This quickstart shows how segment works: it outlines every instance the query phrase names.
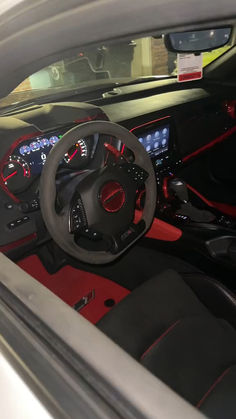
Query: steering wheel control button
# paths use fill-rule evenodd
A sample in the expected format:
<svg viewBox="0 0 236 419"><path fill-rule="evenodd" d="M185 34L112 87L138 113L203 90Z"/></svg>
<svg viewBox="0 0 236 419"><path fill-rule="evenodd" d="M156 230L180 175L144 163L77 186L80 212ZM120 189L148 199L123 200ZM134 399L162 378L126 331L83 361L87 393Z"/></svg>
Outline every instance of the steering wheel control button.
<svg viewBox="0 0 236 419"><path fill-rule="evenodd" d="M102 238L102 234L92 229L88 228L87 228L82 231L81 230L81 235L88 238L89 239L95 241L101 240Z"/></svg>
<svg viewBox="0 0 236 419"><path fill-rule="evenodd" d="M121 184L117 182L113 181L108 181L102 188L100 194L100 201L102 205L102 206L107 212L114 213L118 212L123 206L125 202L125 192Z"/></svg>
<svg viewBox="0 0 236 419"><path fill-rule="evenodd" d="M127 173L138 186L142 186L148 177L148 173L143 169L139 166L135 164L126 164L121 166Z"/></svg>
<svg viewBox="0 0 236 419"><path fill-rule="evenodd" d="M87 228L87 221L85 212L84 207L82 201L80 197L77 197L72 205L70 213L70 221L69 230L72 234L78 232L83 229L83 230Z"/></svg>

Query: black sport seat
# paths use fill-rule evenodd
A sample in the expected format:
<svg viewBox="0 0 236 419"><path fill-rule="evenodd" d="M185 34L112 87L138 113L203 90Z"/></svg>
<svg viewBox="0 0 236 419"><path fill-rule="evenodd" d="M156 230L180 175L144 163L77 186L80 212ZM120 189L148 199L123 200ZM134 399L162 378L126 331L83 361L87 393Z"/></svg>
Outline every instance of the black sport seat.
<svg viewBox="0 0 236 419"><path fill-rule="evenodd" d="M186 282L174 271L168 270L141 285L113 309L99 322L98 327L107 335L169 386L191 403L199 408L208 416L215 419L236 419L236 331L229 323L222 319L215 317L200 301ZM236 302L232 294L230 304L236 307Z"/></svg>

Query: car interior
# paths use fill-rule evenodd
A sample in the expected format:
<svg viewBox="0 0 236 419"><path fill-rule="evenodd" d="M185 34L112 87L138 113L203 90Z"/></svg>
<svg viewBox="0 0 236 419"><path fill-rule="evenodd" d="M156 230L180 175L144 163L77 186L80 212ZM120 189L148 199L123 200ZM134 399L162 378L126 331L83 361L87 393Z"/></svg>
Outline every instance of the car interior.
<svg viewBox="0 0 236 419"><path fill-rule="evenodd" d="M203 77L177 81L176 53L193 53L178 37L178 49L168 33L149 36L153 49L161 47L170 76L135 75L134 66L140 39L119 40L78 49L34 73L8 95L0 100L0 251L110 338L136 360L178 394L206 415L215 419L236 417L236 285L235 281L236 259L236 172L235 167L236 137L235 48L234 27L230 27L230 35L224 34L226 47L203 68ZM203 44L199 47L204 59L216 47ZM217 28L205 31L212 39ZM190 34L195 43L198 30Z"/></svg>

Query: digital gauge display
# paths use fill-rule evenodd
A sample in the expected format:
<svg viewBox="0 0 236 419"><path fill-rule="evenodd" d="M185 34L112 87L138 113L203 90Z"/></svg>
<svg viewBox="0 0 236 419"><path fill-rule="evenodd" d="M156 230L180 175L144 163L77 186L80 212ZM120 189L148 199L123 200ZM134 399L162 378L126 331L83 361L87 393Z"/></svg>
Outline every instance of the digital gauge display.
<svg viewBox="0 0 236 419"><path fill-rule="evenodd" d="M86 163L88 156L88 146L87 142L83 139L79 139L76 144L70 148L68 152L65 155L64 159L65 163L69 165L75 169L78 165L82 166L85 161Z"/></svg>
<svg viewBox="0 0 236 419"><path fill-rule="evenodd" d="M31 174L29 166L26 161L22 158L18 156L12 155L8 159L3 168L2 174L2 178L4 183L11 191L16 193L22 191L20 190L25 189L30 181Z"/></svg>
<svg viewBox="0 0 236 419"><path fill-rule="evenodd" d="M37 175L41 173L42 167L45 163L48 155L53 146L59 141L63 134L57 135L52 135L45 136L34 138L36 139L26 141L22 143L14 150L14 154L19 154L28 164L30 168L32 175Z"/></svg>
<svg viewBox="0 0 236 419"><path fill-rule="evenodd" d="M22 141L16 146L3 164L1 174L2 181L9 190L14 193L19 193L22 191L27 189L35 177L41 174L44 165L51 150L61 139L68 128L60 132L52 132L46 135L39 136L34 138ZM60 167L77 170L79 170L87 164L91 154L90 149L91 139L82 139L77 140L73 146L69 148L68 152L64 156L61 161Z"/></svg>
<svg viewBox="0 0 236 419"><path fill-rule="evenodd" d="M62 138L63 134L52 133L46 136L40 136L31 140L25 141L15 148L14 154L19 156L26 161L29 166L32 176L40 174L45 163L48 155L51 150L58 141ZM89 156L88 147L88 140L83 139L79 139L68 151L65 155L63 161L62 159L62 164L72 168L79 168L84 165L87 160Z"/></svg>

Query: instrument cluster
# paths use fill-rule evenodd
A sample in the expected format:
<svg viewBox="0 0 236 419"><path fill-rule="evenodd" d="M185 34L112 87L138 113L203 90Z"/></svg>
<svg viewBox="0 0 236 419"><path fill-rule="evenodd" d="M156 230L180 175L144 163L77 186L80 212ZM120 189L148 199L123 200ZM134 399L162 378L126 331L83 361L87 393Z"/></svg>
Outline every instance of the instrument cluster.
<svg viewBox="0 0 236 419"><path fill-rule="evenodd" d="M37 176L41 174L45 162L50 151L54 146L62 137L67 130L63 132L53 132L46 135L39 136L29 140L21 140L13 149L13 150L3 163L1 173L2 181L9 191L17 194L27 189L27 188ZM70 169L81 169L85 167L91 157L92 143L92 139L79 139L68 151L65 155L61 163L61 166Z"/></svg>

